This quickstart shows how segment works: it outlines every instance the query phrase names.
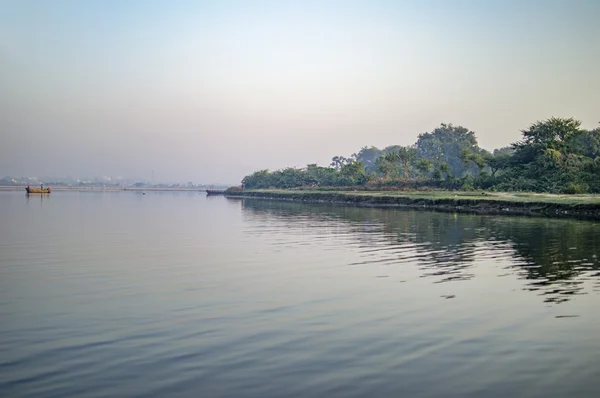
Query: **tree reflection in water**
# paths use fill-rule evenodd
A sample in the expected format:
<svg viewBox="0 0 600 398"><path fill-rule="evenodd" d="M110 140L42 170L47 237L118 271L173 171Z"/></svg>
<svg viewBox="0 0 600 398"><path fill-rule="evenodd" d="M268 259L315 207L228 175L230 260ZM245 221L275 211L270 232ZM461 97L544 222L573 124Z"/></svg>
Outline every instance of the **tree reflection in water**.
<svg viewBox="0 0 600 398"><path fill-rule="evenodd" d="M541 294L546 302L558 303L566 301L573 295L586 293L586 281L592 281L594 290L600 286L600 265L600 224L586 221L542 218L488 216L437 212L355 207L325 204L315 204L249 199L239 200L249 221L266 219L286 223L296 231L300 229L309 234L337 234L355 244L361 252L363 261L353 264L417 264L423 278L434 278L435 284L473 278L473 267L477 259L512 258L510 271L527 281L526 289Z"/></svg>

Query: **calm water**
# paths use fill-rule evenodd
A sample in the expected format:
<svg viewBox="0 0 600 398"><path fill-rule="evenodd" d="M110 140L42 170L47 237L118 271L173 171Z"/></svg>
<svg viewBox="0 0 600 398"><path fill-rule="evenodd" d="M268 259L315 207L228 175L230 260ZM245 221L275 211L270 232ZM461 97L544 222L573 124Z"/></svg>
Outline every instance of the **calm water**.
<svg viewBox="0 0 600 398"><path fill-rule="evenodd" d="M27 197L22 192L0 192L0 397L61 397L156 396L213 397L564 397L600 395L600 224L572 220L490 217L436 213L205 197L203 193L55 192L49 197Z"/></svg>

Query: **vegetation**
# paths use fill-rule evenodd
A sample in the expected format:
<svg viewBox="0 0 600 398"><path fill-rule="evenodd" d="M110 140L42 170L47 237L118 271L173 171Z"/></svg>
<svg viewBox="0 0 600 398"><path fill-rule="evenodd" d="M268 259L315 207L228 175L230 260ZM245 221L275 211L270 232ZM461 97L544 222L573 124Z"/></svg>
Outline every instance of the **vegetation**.
<svg viewBox="0 0 600 398"><path fill-rule="evenodd" d="M323 202L372 207L395 207L410 208L422 210L433 210L485 214L520 215L579 218L600 220L600 195L565 195L530 193L482 192L419 191L387 191L339 190L322 188L310 189L291 189L232 190L225 193L230 197L238 196L248 198L317 203Z"/></svg>
<svg viewBox="0 0 600 398"><path fill-rule="evenodd" d="M575 195L516 192L512 193L502 192L484 192L472 191L452 192L443 190L411 191L386 191L348 190L332 188L296 189L292 190L286 189L271 189L243 190L236 188L227 191L237 193L241 195L260 198L275 197L283 199L290 199L322 201L329 202L338 197L339 201L358 202L368 202L386 204L393 204L400 199L404 199L396 203L402 204L425 201L435 204L445 203L454 205L469 204L499 204L505 207L510 205L515 206L542 205L557 205L569 207L584 206L600 211L600 196L587 194Z"/></svg>
<svg viewBox="0 0 600 398"><path fill-rule="evenodd" d="M522 139L512 145L489 152L479 147L475 133L464 127L442 124L431 132L420 134L413 146L390 146L383 149L365 146L349 157L335 156L328 168L312 164L304 168L287 168L275 171L263 170L257 171L245 177L242 182L246 188L251 189L313 187L352 187L363 189L375 187L390 187L409 189L434 188L501 191L522 191L571 194L600 193L600 127L593 130L582 129L579 121L572 119L553 118L535 123L522 132Z"/></svg>

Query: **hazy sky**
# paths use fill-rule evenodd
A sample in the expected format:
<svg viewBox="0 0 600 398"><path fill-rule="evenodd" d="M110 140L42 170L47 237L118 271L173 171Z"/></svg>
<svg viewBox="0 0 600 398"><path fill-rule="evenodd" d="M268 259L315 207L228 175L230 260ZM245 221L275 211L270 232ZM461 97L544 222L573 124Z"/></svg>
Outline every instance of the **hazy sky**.
<svg viewBox="0 0 600 398"><path fill-rule="evenodd" d="M600 120L600 1L283 1L46 1L0 1L0 175L150 176L153 169L157 179L235 183L255 169L328 163L333 155L349 155L365 145L413 144L418 134L435 129L441 122L459 124L476 132L481 147L492 149L518 140L521 130L533 122L553 116L577 118L592 129Z"/></svg>

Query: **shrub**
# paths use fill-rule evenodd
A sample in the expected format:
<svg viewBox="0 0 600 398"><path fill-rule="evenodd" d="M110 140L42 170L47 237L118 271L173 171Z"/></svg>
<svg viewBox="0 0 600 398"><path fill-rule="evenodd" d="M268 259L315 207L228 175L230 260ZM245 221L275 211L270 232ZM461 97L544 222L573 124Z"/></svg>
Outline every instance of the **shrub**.
<svg viewBox="0 0 600 398"><path fill-rule="evenodd" d="M566 194L583 194L588 193L589 189L585 184L579 183L574 183L572 182L567 185L563 191Z"/></svg>

